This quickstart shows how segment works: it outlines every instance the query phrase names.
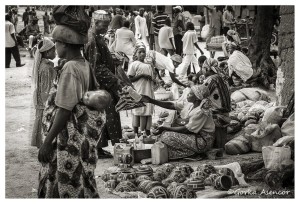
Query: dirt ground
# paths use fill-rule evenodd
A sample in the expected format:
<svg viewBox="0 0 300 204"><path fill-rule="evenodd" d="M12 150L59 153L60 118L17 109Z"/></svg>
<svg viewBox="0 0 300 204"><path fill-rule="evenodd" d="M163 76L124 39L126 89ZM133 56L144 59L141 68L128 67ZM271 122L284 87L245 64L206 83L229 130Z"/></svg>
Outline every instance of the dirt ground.
<svg viewBox="0 0 300 204"><path fill-rule="evenodd" d="M19 51L23 57L21 58L22 62L27 64L23 67L15 68L15 61L12 59L11 68L5 70L5 165L5 194L6 198L37 198L36 194L38 185L38 180L39 164L37 160L37 156L38 148L30 146L30 141L33 123L34 121L34 109L32 105L31 82L31 74L33 62L26 50L22 49ZM108 167L112 166L112 159L105 159L103 160L98 160L97 167L95 174L99 193L101 198L119 198L118 196L105 192L104 187L104 183L99 177ZM237 161L253 160L261 158L261 154L257 153L237 156L225 156L223 159L214 161L204 160L200 162L188 162L191 166L195 167L203 163L214 164L218 165L222 164L226 164ZM131 126L130 110L127 117L126 112L122 112L121 115L122 125L127 125ZM162 109L157 107L155 108L154 122L158 117L158 115ZM200 47L204 48L204 43L200 43ZM41 12L38 12L39 18L41 18ZM23 13L22 7L18 12ZM22 22L20 18L19 23L21 27ZM209 56L207 52L205 56ZM41 19L39 22L41 26Z"/></svg>

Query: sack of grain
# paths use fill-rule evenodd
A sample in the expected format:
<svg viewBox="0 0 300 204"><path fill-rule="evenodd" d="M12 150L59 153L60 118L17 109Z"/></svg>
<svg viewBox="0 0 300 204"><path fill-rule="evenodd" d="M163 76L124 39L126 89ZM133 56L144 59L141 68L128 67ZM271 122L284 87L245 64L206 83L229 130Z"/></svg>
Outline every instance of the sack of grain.
<svg viewBox="0 0 300 204"><path fill-rule="evenodd" d="M262 119L262 122L266 122L268 124L279 124L283 116L283 112L285 108L286 107L280 106L274 106L276 107L271 107L265 110L264 115Z"/></svg>
<svg viewBox="0 0 300 204"><path fill-rule="evenodd" d="M226 153L232 155L248 153L249 152L251 148L251 144L249 142L244 136L241 135L231 140L225 144L225 149Z"/></svg>
<svg viewBox="0 0 300 204"><path fill-rule="evenodd" d="M294 136L294 129L295 131L294 122L294 112L283 124L281 128L282 136Z"/></svg>
<svg viewBox="0 0 300 204"><path fill-rule="evenodd" d="M280 127L276 124L271 124L261 123L257 130L251 134L249 138L248 138L251 143L251 147L252 151L261 152L263 146L272 146L278 139L282 137L281 131Z"/></svg>
<svg viewBox="0 0 300 204"><path fill-rule="evenodd" d="M245 88L238 90L234 92L231 94L231 98L236 102L244 101L248 99L248 100L257 101L263 100L264 101L270 101L270 99L265 92L256 88Z"/></svg>

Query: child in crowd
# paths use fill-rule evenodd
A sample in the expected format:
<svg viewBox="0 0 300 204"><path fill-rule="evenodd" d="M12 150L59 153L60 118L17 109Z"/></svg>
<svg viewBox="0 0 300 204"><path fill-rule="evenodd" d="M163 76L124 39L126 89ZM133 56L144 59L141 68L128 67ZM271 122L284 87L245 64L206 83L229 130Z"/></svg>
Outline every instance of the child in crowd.
<svg viewBox="0 0 300 204"><path fill-rule="evenodd" d="M38 47L35 53L32 77L33 81L33 101L36 112L35 120L32 134L31 145L39 148L42 144L42 121L43 111L45 107L45 103L47 99L55 77L54 63L49 60L49 59L53 60L55 57L55 45L49 38L45 37L42 41L39 42Z"/></svg>
<svg viewBox="0 0 300 204"><path fill-rule="evenodd" d="M185 75L187 74L187 70L190 64L192 63L192 64L195 69L196 70L200 70L200 69L197 58L196 57L195 47L200 51L201 55L204 55L204 53L197 44L198 40L195 29L194 28L194 24L190 22L186 23L187 31L184 35L182 39L183 43L183 51L184 57L182 63L179 65L178 70L182 73L177 73L181 75Z"/></svg>
<svg viewBox="0 0 300 204"><path fill-rule="evenodd" d="M136 49L134 57L136 54L137 60L133 62L128 72L128 75L135 88L137 93L145 95L151 97L149 98L154 98L154 92L153 88L155 75L154 69L151 64L145 63L144 60L146 56L146 46L140 46ZM138 133L139 126L142 131L146 131L146 135L150 135L150 130L152 123L152 117L154 109L154 105L146 102L146 106L134 109L133 115L133 119L132 124L134 129L134 133Z"/></svg>

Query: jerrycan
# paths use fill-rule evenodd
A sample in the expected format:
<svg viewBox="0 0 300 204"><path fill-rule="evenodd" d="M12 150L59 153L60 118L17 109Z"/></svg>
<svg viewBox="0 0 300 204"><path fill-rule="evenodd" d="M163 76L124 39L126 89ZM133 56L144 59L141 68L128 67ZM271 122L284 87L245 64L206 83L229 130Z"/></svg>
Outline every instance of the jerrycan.
<svg viewBox="0 0 300 204"><path fill-rule="evenodd" d="M168 162L168 150L166 145L159 141L155 143L154 143L151 149L152 163L157 165L159 164L163 164Z"/></svg>

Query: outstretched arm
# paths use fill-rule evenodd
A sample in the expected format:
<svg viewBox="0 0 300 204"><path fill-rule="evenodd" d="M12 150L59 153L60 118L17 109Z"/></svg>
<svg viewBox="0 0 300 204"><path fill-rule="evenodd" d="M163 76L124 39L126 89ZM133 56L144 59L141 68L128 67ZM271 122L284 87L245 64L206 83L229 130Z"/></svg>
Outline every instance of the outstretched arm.
<svg viewBox="0 0 300 204"><path fill-rule="evenodd" d="M146 103L150 103L161 107L164 108L174 110L176 110L174 103L172 102L158 101L149 97L150 96L142 95L142 97L141 101Z"/></svg>
<svg viewBox="0 0 300 204"><path fill-rule="evenodd" d="M169 74L173 82L175 82L177 84L186 88L187 86L180 82L176 77L174 73L170 72L169 73Z"/></svg>

